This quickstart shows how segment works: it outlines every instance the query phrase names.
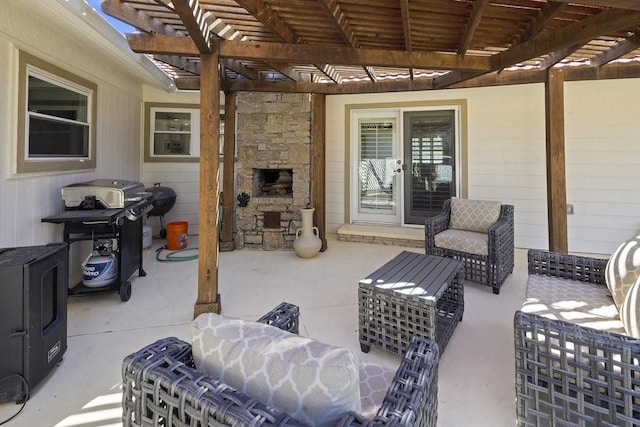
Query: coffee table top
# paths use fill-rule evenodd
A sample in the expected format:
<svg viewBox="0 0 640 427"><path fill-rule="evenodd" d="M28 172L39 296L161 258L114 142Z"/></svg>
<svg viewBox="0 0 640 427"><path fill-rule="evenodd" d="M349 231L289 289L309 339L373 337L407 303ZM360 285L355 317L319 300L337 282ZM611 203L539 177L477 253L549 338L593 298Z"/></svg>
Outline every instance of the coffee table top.
<svg viewBox="0 0 640 427"><path fill-rule="evenodd" d="M395 257L359 282L360 285L371 286L380 291L386 290L417 297L437 297L463 267L462 262L448 258L411 252L403 251Z"/></svg>

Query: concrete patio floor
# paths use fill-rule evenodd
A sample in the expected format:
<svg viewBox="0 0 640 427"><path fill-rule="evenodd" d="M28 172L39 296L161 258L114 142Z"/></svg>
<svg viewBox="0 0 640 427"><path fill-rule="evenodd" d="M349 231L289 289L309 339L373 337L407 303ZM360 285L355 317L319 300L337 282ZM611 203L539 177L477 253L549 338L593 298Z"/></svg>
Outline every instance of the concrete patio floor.
<svg viewBox="0 0 640 427"><path fill-rule="evenodd" d="M22 412L6 426L121 426L121 362L126 355L159 338L172 335L189 341L189 329L197 293L197 261L177 262L157 262L155 249L163 245L165 240L154 239L152 248L144 250L144 267L147 277L131 277L133 292L130 300L123 304L116 293L69 298L68 303L68 348L62 361L33 391ZM291 251L274 252L240 251L220 253L219 274L222 314L254 320L283 300L299 305L301 312L301 334L335 345L350 348L364 360L380 363L396 368L400 358L375 349L364 355L358 345L357 305L357 282L404 249L420 253L424 250L404 247L342 242L329 238L327 251L311 259L300 259ZM471 282L465 282L465 314L441 357L439 372L439 426L511 426L515 424L513 333L513 315L523 301L527 274L526 249L516 249L516 269L504 285L499 295L494 295L490 288ZM21 408L15 403L0 404L0 423ZM197 238L190 235L189 247L197 247Z"/></svg>

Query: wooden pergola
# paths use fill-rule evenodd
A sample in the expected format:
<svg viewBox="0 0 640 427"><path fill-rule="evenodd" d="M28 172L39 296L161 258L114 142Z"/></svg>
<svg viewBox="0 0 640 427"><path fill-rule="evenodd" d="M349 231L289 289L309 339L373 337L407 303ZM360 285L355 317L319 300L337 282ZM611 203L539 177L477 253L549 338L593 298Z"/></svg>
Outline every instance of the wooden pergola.
<svg viewBox="0 0 640 427"><path fill-rule="evenodd" d="M234 134L227 131L225 141L222 237L218 235L219 190L218 186L220 89L226 93L226 112L234 111L237 91L305 92L313 94L312 127L313 204L317 207L315 220L324 238L324 95L393 92L545 82L549 244L551 250L567 252L566 185L565 181L563 81L640 77L640 0L373 0L369 1L349 0L102 0L102 11L135 27L140 31L126 36L132 51L147 54L174 79L177 88L200 90L201 124L198 297L193 314L221 311L217 280L219 240L223 249L232 243ZM225 114L225 129L234 130L234 114Z"/></svg>

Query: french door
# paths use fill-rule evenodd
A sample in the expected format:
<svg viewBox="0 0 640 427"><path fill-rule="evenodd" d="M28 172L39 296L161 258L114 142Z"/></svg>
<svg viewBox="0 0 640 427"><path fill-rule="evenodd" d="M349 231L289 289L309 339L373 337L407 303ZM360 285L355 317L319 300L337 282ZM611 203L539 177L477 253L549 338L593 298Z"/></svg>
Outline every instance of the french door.
<svg viewBox="0 0 640 427"><path fill-rule="evenodd" d="M424 219L440 212L445 200L456 195L456 166L455 145L456 137L455 110L437 110L433 111L413 111L404 113L404 160L410 169L404 175L404 224L424 224Z"/></svg>
<svg viewBox="0 0 640 427"><path fill-rule="evenodd" d="M353 159L351 181L351 222L356 223L373 223L393 225L423 225L425 218L440 212L444 200L456 194L456 110L448 109L417 111L403 111L395 109L379 111L363 110L352 112L351 129L351 154Z"/></svg>
<svg viewBox="0 0 640 427"><path fill-rule="evenodd" d="M355 172L352 176L352 187L355 191L351 198L351 205L353 222L396 224L400 222L400 206L401 194L399 193L402 162L400 158L400 148L398 128L399 114L370 113L361 118L356 115L355 125L352 129L352 139L357 142L352 145L354 157L356 159Z"/></svg>

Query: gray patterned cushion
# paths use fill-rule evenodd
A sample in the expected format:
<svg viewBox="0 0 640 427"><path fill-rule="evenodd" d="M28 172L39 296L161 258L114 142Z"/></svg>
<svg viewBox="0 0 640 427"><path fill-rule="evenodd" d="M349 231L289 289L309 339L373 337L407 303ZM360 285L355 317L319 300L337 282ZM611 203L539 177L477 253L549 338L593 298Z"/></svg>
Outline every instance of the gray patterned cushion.
<svg viewBox="0 0 640 427"><path fill-rule="evenodd" d="M533 274L528 276L526 299L521 310L528 313L534 313L547 318L562 320L596 329L619 333L624 333L624 328L620 319L618 311L608 291L606 286L587 283L554 277Z"/></svg>
<svg viewBox="0 0 640 427"><path fill-rule="evenodd" d="M453 229L448 229L439 233L434 236L435 247L448 249L468 253L487 256L488 254L488 234L476 232Z"/></svg>
<svg viewBox="0 0 640 427"><path fill-rule="evenodd" d="M635 338L640 338L640 278L638 278L627 293L627 294L620 308L620 316L627 335L631 336Z"/></svg>
<svg viewBox="0 0 640 427"><path fill-rule="evenodd" d="M454 229L472 231L483 233L487 233L490 226L496 223L499 218L502 203L499 201L492 201L467 199L451 198L451 214L449 227Z"/></svg>
<svg viewBox="0 0 640 427"><path fill-rule="evenodd" d="M380 365L363 362L360 366L360 393L362 405L361 415L368 420L372 420L376 415L393 380L396 372L392 369Z"/></svg>
<svg viewBox="0 0 640 427"><path fill-rule="evenodd" d="M605 270L605 277L607 285L617 307L621 306L627 293L638 277L640 277L640 235L639 235L621 244L614 252L608 260Z"/></svg>
<svg viewBox="0 0 640 427"><path fill-rule="evenodd" d="M319 426L332 425L347 411L359 412L361 408L359 384L359 361L350 350L335 347L281 330L261 323L229 318L208 312L199 316L193 321L191 326L194 363L199 371L273 407L289 414L300 421Z"/></svg>

